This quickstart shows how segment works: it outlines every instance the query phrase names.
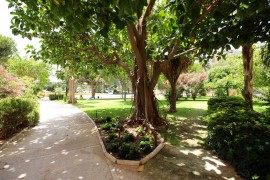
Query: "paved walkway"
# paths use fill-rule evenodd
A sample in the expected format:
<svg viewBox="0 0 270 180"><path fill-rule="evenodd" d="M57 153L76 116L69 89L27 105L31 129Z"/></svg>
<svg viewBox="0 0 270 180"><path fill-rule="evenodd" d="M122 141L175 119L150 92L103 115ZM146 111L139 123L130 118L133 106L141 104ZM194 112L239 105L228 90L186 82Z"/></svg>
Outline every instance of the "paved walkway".
<svg viewBox="0 0 270 180"><path fill-rule="evenodd" d="M67 104L61 104L56 102L46 101L41 101L41 115L39 125L28 131L22 134L10 144L0 151L0 180L23 179L31 179L35 180L44 179L61 179L65 180L70 179L85 179L108 180L113 179L112 167L104 156L100 144L94 125L89 121L88 117L77 108Z"/></svg>

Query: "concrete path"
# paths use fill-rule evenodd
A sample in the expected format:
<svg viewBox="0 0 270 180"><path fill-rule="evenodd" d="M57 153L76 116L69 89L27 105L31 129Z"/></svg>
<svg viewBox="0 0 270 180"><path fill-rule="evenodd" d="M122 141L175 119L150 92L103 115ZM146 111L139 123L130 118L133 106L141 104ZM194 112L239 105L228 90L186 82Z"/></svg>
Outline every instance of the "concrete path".
<svg viewBox="0 0 270 180"><path fill-rule="evenodd" d="M97 134L97 130L95 129L93 124L89 121L88 117L77 108L67 104L63 104L49 101L41 101L41 116L39 125L28 131L22 134L10 144L0 151L0 180L24 179L39 180L55 179L59 180L76 179L82 179L105 180L115 179L112 174L113 167L104 156L100 144Z"/></svg>

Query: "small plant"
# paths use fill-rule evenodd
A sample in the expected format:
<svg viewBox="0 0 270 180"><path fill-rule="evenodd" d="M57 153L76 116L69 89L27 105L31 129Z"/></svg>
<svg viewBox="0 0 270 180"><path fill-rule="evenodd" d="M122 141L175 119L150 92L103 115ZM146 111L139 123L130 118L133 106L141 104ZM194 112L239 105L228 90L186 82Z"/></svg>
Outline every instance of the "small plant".
<svg viewBox="0 0 270 180"><path fill-rule="evenodd" d="M128 132L126 132L122 135L121 140L123 142L130 142L134 140L135 138L133 134Z"/></svg>
<svg viewBox="0 0 270 180"><path fill-rule="evenodd" d="M115 131L116 132L125 130L124 129L124 128L122 124L116 124L114 125Z"/></svg>
<svg viewBox="0 0 270 180"><path fill-rule="evenodd" d="M119 157L122 159L126 159L133 160L138 158L140 154L137 148L133 145L129 143L122 143L120 147L119 148Z"/></svg>
<svg viewBox="0 0 270 180"><path fill-rule="evenodd" d="M98 121L101 123L108 123L112 121L112 118L110 117L103 118L101 117L102 118Z"/></svg>
<svg viewBox="0 0 270 180"><path fill-rule="evenodd" d="M144 141L147 141L152 143L153 142L153 138L152 135L148 134L149 135L144 136Z"/></svg>
<svg viewBox="0 0 270 180"><path fill-rule="evenodd" d="M141 126L140 126L136 128L136 131L141 135L143 135L145 133L145 129Z"/></svg>
<svg viewBox="0 0 270 180"><path fill-rule="evenodd" d="M112 133L111 135L110 133L107 139L107 142L111 142L109 143L113 142L117 142L118 140L118 136L116 134Z"/></svg>
<svg viewBox="0 0 270 180"><path fill-rule="evenodd" d="M107 123L103 124L102 123L101 128L102 130L106 130L106 131L111 129L111 124Z"/></svg>
<svg viewBox="0 0 270 180"><path fill-rule="evenodd" d="M118 150L119 146L118 148L118 143L116 142L110 142L109 145L108 143L106 147L109 152L117 153L119 149Z"/></svg>
<svg viewBox="0 0 270 180"><path fill-rule="evenodd" d="M145 153L150 153L152 150L152 143L149 141L141 141L139 145L140 149Z"/></svg>

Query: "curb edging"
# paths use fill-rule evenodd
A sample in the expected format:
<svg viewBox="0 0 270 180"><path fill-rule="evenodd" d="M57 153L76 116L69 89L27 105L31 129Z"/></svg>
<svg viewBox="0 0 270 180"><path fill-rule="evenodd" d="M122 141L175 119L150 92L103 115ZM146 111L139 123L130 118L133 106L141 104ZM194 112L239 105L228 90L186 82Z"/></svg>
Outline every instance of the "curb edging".
<svg viewBox="0 0 270 180"><path fill-rule="evenodd" d="M13 135L15 136L13 136L5 142L0 146L0 150L4 150L3 149L10 144L22 134L26 132L31 128L29 127L27 127L25 128L19 132L15 134Z"/></svg>
<svg viewBox="0 0 270 180"><path fill-rule="evenodd" d="M126 160L118 159L113 156L109 153L107 151L100 135L98 128L96 124L93 120L93 119L88 116L85 112L83 112L94 125L97 130L98 134L98 137L104 154L106 158L110 160L112 162L116 164L123 165L137 166L142 165L146 163L155 156L156 156L158 152L162 150L162 149L165 145L164 143L164 139L162 138L161 137L159 133L158 136L159 140L160 138L160 144L150 153L146 156L140 160Z"/></svg>

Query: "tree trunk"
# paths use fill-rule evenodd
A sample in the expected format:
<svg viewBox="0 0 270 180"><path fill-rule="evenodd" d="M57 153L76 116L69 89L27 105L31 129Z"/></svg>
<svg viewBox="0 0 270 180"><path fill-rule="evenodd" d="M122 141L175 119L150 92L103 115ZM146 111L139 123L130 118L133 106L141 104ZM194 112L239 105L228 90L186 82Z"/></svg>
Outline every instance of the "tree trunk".
<svg viewBox="0 0 270 180"><path fill-rule="evenodd" d="M77 103L77 101L75 97L75 80L73 77L69 79L69 101L68 102L72 104Z"/></svg>
<svg viewBox="0 0 270 180"><path fill-rule="evenodd" d="M171 88L170 104L170 108L168 112L171 113L175 113L176 111L176 98L177 100L176 91L176 81L169 81Z"/></svg>
<svg viewBox="0 0 270 180"><path fill-rule="evenodd" d="M171 87L171 91L170 104L170 108L168 112L171 113L175 113L176 111L176 83L181 73L191 65L191 60L190 62L187 58L181 57L177 59L175 59L173 60L162 68L162 72L165 76L169 82Z"/></svg>
<svg viewBox="0 0 270 180"><path fill-rule="evenodd" d="M244 89L242 90L242 94L245 100L250 108L253 109L253 103L252 99L253 91L253 51L252 44L247 44L249 45L244 45L242 48L242 55L244 70Z"/></svg>
<svg viewBox="0 0 270 180"><path fill-rule="evenodd" d="M91 83L90 87L91 85L91 98L95 99L96 87L96 82L91 81L90 83Z"/></svg>

